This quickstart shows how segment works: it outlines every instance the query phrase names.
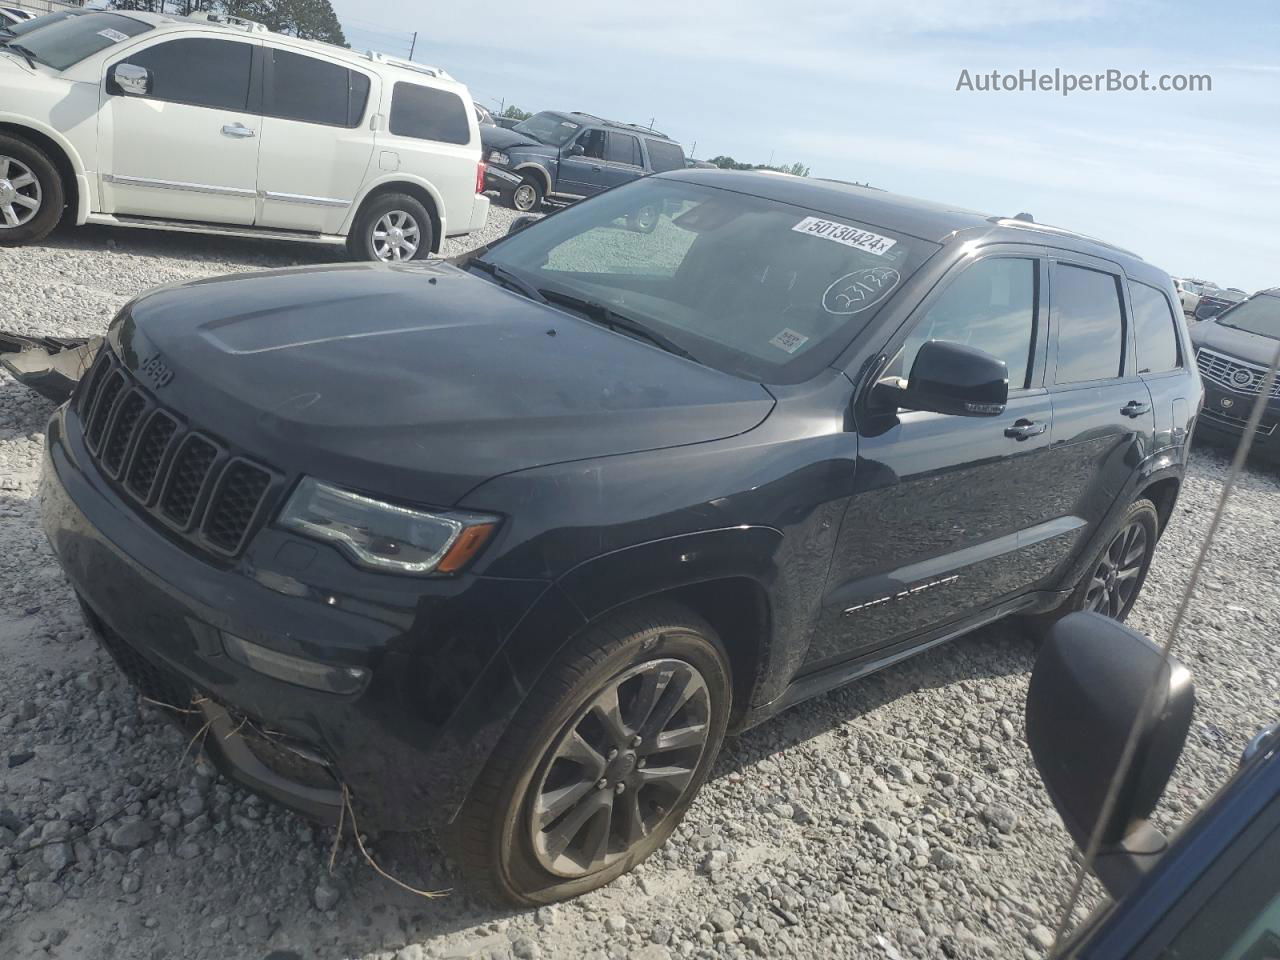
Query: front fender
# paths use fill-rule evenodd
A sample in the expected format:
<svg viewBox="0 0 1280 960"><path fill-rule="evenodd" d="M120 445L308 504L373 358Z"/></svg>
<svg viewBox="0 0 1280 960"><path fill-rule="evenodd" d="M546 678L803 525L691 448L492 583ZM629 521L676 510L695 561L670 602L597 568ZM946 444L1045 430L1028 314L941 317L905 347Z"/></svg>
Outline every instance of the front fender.
<svg viewBox="0 0 1280 960"><path fill-rule="evenodd" d="M678 588L721 579L747 577L770 589L775 579L775 558L783 534L769 527L740 526L676 536L628 547L585 561L567 572L541 595L491 660L448 723L439 745L439 769L449 771L447 782L442 784L440 817L452 823L495 746L546 668L584 627L620 606Z"/></svg>
<svg viewBox="0 0 1280 960"><path fill-rule="evenodd" d="M77 208L75 212L75 221L78 226L84 223L91 209L91 192L96 196L96 179L89 176L83 157L71 140L61 132L29 115L0 111L0 125L19 136L24 128L40 135L48 140L62 152L70 165L77 182Z"/></svg>

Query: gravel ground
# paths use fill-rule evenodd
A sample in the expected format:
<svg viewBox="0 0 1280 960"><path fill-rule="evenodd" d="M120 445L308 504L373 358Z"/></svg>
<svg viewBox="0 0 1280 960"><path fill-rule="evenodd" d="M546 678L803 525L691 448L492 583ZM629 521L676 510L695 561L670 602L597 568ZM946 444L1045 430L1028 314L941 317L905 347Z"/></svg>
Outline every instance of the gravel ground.
<svg viewBox="0 0 1280 960"><path fill-rule="evenodd" d="M1015 626L992 627L800 707L728 743L714 774L672 842L633 874L570 904L528 912L495 910L458 893L427 901L388 884L346 846L328 871L332 835L229 785L188 752L185 738L136 696L92 640L38 528L36 490L48 404L0 373L0 844L0 955L93 958L455 958L884 957L1043 957L1072 869L1069 841L1044 795L1024 743L1023 706L1033 649ZM1179 651L1198 683L1199 705L1191 738L1160 813L1166 826L1183 820L1226 779L1248 737L1278 714L1273 638L1280 608L1280 482L1274 469L1255 467L1240 484ZM318 248L92 228L61 232L39 247L0 250L6 295L0 302L0 329L67 335L98 333L127 298L159 282L336 258L336 252ZM1201 450L1132 622L1159 637L1167 627L1226 474L1224 454ZM373 856L415 886L444 890L457 883L450 864L427 843L371 837ZM503 233L511 212L494 208L493 235Z"/></svg>

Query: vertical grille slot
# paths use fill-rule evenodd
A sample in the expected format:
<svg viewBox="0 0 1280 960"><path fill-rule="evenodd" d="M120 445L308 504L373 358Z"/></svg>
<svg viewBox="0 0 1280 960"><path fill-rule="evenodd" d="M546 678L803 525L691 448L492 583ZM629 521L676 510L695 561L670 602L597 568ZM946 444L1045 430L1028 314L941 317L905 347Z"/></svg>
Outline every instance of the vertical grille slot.
<svg viewBox="0 0 1280 960"><path fill-rule="evenodd" d="M146 406L146 402L141 392L135 389L129 392L119 404L118 412L109 427L101 452L102 463L106 471L113 477L118 476L134 436L137 425Z"/></svg>
<svg viewBox="0 0 1280 960"><path fill-rule="evenodd" d="M218 549L228 553L237 551L257 513L270 484L271 474L243 460L234 460L224 471L208 508L203 525L203 533L208 542Z"/></svg>
<svg viewBox="0 0 1280 960"><path fill-rule="evenodd" d="M111 368L111 362L109 358L109 351L101 348L88 374L82 381L77 402L77 407L83 422L87 424L96 396L103 383L106 372Z"/></svg>
<svg viewBox="0 0 1280 960"><path fill-rule="evenodd" d="M95 399L89 417L88 428L86 432L86 440L90 448L96 451L111 415L114 405L125 385L124 374L118 370L113 370L107 374L102 386Z"/></svg>
<svg viewBox="0 0 1280 960"><path fill-rule="evenodd" d="M199 435L189 434L182 441L175 455L166 480L160 503L161 512L172 522L184 528L188 525L208 480L210 471L218 456L217 448Z"/></svg>
<svg viewBox="0 0 1280 960"><path fill-rule="evenodd" d="M145 502L150 502L165 454L177 428L177 422L161 411L155 411L144 424L125 484L131 492Z"/></svg>

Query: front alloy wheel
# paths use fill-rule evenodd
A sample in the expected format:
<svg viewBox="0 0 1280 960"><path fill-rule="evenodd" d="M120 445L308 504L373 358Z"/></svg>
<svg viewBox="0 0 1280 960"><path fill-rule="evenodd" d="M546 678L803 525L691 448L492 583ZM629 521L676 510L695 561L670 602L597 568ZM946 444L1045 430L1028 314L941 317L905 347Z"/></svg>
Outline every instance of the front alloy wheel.
<svg viewBox="0 0 1280 960"><path fill-rule="evenodd" d="M43 195L40 182L31 168L16 158L0 154L0 230L10 230L26 226L36 217L42 207Z"/></svg>
<svg viewBox="0 0 1280 960"><path fill-rule="evenodd" d="M536 212L541 206L543 197L539 186L532 180L526 177L521 184L512 191L512 206L521 213Z"/></svg>
<svg viewBox="0 0 1280 960"><path fill-rule="evenodd" d="M650 835L682 798L691 784L710 733L710 699L705 679L691 663L663 658L636 665L608 683L572 721L551 748L531 804L530 821L531 841L538 861L547 871L561 877L580 877L608 866Z"/></svg>

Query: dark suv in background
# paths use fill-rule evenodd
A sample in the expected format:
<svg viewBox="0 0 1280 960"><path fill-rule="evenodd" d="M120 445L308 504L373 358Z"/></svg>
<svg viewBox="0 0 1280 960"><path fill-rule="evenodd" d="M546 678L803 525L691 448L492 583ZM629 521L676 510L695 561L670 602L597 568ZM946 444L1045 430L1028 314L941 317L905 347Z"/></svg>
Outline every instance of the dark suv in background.
<svg viewBox="0 0 1280 960"><path fill-rule="evenodd" d="M649 174L682 169L687 165L682 147L664 134L644 127L605 120L585 113L545 111L506 129L496 126L480 127L486 165L486 188L498 190L515 209L524 212L540 210L543 200L575 201ZM656 211L643 211L639 222L646 225L656 222Z"/></svg>
<svg viewBox="0 0 1280 960"><path fill-rule="evenodd" d="M49 423L42 506L45 529L95 631L145 693L211 726L205 745L228 776L331 823L349 794L363 825L452 831L467 875L495 896L542 904L591 890L630 869L668 838L711 769L724 735L1002 617L1025 614L1041 624L1086 608L1121 620L1135 601L1183 480L1190 424L1201 387L1169 276L1133 255L1069 232L836 183L756 173L689 170L642 179L544 219L454 263L356 264L284 270L163 287L125 306L80 389ZM633 226L642 209L662 211L649 229Z"/></svg>
<svg viewBox="0 0 1280 960"><path fill-rule="evenodd" d="M1197 430L1199 436L1235 447L1240 441L1267 372L1280 346L1280 287L1261 292L1229 308L1214 318L1194 325L1191 331L1198 366L1205 383L1205 394ZM1253 450L1261 457L1280 460L1280 385L1279 381L1271 387L1266 408L1253 441Z"/></svg>

